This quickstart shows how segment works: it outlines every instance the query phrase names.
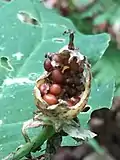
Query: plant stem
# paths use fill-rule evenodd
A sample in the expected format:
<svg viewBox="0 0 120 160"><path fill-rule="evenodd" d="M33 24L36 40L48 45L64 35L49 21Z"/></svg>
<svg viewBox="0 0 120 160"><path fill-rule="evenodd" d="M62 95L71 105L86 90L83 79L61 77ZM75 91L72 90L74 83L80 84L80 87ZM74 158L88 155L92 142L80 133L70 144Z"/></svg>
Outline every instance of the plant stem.
<svg viewBox="0 0 120 160"><path fill-rule="evenodd" d="M48 126L44 128L43 129L38 136L34 137L31 141L32 142L27 143L17 151L15 153L13 156L12 160L19 160L30 153L31 152L36 150L48 139L53 135L54 135L55 131L53 127L49 126Z"/></svg>
<svg viewBox="0 0 120 160"><path fill-rule="evenodd" d="M46 155L45 160L52 160L53 159L53 155L56 154L57 151L61 145L62 139L62 135L59 131L59 133L56 133L47 140L46 152L45 155Z"/></svg>

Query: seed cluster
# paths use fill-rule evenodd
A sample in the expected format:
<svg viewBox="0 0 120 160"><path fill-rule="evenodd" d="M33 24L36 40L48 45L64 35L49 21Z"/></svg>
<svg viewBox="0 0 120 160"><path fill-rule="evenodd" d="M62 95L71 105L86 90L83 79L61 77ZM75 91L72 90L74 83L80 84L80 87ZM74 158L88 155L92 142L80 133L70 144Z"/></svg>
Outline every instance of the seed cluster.
<svg viewBox="0 0 120 160"><path fill-rule="evenodd" d="M85 89L85 77L83 76L84 68L84 64L83 60L79 60L79 63L78 61L78 57L74 56L71 58L70 52L67 50L62 51L64 52L58 53L49 53L45 55L44 68L49 74L50 75L46 78L45 83L41 84L39 87L42 97L49 105L53 105L58 103L58 99L61 99L67 102L69 106L72 106L76 104L80 101L81 95Z"/></svg>

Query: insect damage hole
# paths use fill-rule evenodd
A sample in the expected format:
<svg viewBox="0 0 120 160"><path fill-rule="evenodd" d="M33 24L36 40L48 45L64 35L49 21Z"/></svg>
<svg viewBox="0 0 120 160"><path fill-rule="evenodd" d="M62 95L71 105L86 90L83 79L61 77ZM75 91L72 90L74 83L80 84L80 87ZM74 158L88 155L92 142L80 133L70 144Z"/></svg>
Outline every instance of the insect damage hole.
<svg viewBox="0 0 120 160"><path fill-rule="evenodd" d="M3 0L1 1L7 2L11 2L13 0Z"/></svg>
<svg viewBox="0 0 120 160"><path fill-rule="evenodd" d="M59 38L53 38L52 41L56 43L64 43L65 41L65 39Z"/></svg>
<svg viewBox="0 0 120 160"><path fill-rule="evenodd" d="M89 111L91 107L88 105L83 109L82 113L83 112L88 112Z"/></svg>
<svg viewBox="0 0 120 160"><path fill-rule="evenodd" d="M10 63L9 59L6 57L4 56L0 58L0 63L1 67L2 67L9 71L13 71L13 68L11 64Z"/></svg>
<svg viewBox="0 0 120 160"><path fill-rule="evenodd" d="M38 20L33 17L32 16L32 15L26 12L22 11L21 11L17 14L17 18L23 23L25 23L35 25L39 25L39 24Z"/></svg>

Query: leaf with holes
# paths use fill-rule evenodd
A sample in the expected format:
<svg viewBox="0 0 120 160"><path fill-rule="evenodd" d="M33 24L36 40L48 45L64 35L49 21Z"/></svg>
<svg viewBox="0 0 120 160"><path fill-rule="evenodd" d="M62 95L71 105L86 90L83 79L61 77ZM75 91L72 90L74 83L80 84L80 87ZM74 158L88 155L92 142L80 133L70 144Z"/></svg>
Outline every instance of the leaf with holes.
<svg viewBox="0 0 120 160"><path fill-rule="evenodd" d="M90 107L88 111L87 112L85 111L80 113L79 116L78 115L80 121L83 126L83 127L87 128L87 123L90 117L90 115L94 110L99 109L103 107L107 107L109 108L111 107L114 94L115 90L115 82L113 79L111 80L106 83L104 83L100 85L97 84L95 80L94 82L93 80L92 85L91 93L89 97L88 106Z"/></svg>
<svg viewBox="0 0 120 160"><path fill-rule="evenodd" d="M86 55L93 66L102 56L108 45L110 39L107 34L91 35L87 36L82 34L78 32L74 26L68 19L64 18L59 15L54 11L48 10L38 1L27 0L23 0L19 1L13 0L8 4L1 8L0 9L0 15L2 15L0 18L1 25L0 26L0 76L0 100L1 104L0 117L0 159L1 159L20 145L24 143L21 133L21 126L24 121L29 119L33 117L33 112L36 108L34 104L33 95L33 89L36 78L43 72L43 64L44 56L46 52L55 52L68 43L67 37L65 37L61 34L67 29L72 29L76 31L76 35L75 40L76 47L79 47L82 54ZM35 130L30 130L30 135L32 136L38 133L39 129ZM107 104L110 99L106 100ZM112 89L109 91L112 92ZM96 101L92 102L95 103ZM94 100L94 94L93 97Z"/></svg>

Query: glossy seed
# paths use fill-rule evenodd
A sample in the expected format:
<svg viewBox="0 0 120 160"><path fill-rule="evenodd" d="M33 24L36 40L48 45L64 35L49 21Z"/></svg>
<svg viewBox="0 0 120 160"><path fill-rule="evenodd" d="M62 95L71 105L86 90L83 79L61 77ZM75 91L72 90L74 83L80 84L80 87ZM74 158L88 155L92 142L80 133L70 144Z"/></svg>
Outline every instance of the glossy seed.
<svg viewBox="0 0 120 160"><path fill-rule="evenodd" d="M46 59L44 62L44 69L49 72L51 72L53 69L50 59Z"/></svg>
<svg viewBox="0 0 120 160"><path fill-rule="evenodd" d="M40 85L39 90L40 88L41 95L47 94L49 90L49 84L47 83L43 83L45 84Z"/></svg>
<svg viewBox="0 0 120 160"><path fill-rule="evenodd" d="M50 88L50 93L57 96L58 95L61 93L62 89L61 89L60 85L56 84L52 84Z"/></svg>
<svg viewBox="0 0 120 160"><path fill-rule="evenodd" d="M59 69L56 69L52 71L52 78L53 82L58 83L56 84L61 84L63 81L63 75Z"/></svg>
<svg viewBox="0 0 120 160"><path fill-rule="evenodd" d="M43 97L43 98L49 105L53 105L58 103L58 101L56 97L52 94L45 94Z"/></svg>

